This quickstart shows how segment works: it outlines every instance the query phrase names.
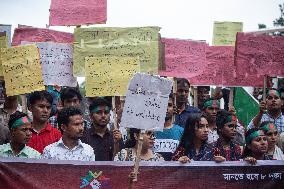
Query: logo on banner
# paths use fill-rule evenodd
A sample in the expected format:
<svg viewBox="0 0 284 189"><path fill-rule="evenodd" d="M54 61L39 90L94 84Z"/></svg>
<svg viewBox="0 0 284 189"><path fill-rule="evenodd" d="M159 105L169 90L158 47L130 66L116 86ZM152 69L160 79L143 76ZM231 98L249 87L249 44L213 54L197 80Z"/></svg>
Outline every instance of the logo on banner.
<svg viewBox="0 0 284 189"><path fill-rule="evenodd" d="M92 189L112 189L112 188L109 182L110 180L110 178L105 177L102 173L102 171L96 172L88 171L87 175L83 177L79 177L81 178L81 183L80 188L83 188L87 186L91 186Z"/></svg>

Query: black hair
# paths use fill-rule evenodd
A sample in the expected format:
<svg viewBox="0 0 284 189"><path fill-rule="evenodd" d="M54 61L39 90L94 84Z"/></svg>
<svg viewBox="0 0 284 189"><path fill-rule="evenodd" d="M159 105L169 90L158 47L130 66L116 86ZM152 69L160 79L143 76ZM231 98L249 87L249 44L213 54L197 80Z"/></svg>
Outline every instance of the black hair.
<svg viewBox="0 0 284 189"><path fill-rule="evenodd" d="M59 129L62 131L61 129L61 125L64 124L64 125L68 125L70 120L69 118L72 116L77 115L82 115L82 113L80 109L73 107L66 107L68 108L64 108L60 111L59 111L57 119Z"/></svg>
<svg viewBox="0 0 284 189"><path fill-rule="evenodd" d="M190 88L190 84L188 80L184 78L177 78L177 84L183 84L181 85L187 84Z"/></svg>
<svg viewBox="0 0 284 189"><path fill-rule="evenodd" d="M110 105L109 101L104 98L100 97L99 97L95 99L94 99L90 105L89 107L89 111L92 112L93 109L99 106L106 106L110 108L111 108L111 103Z"/></svg>
<svg viewBox="0 0 284 189"><path fill-rule="evenodd" d="M228 122L227 119L228 121L228 116L232 116L233 114L231 112L224 110L220 110L219 112L218 110L216 117L216 121L217 131L218 135L221 135L221 131L226 123Z"/></svg>
<svg viewBox="0 0 284 189"><path fill-rule="evenodd" d="M172 99L174 102L174 94L172 93L169 94L169 99Z"/></svg>
<svg viewBox="0 0 284 189"><path fill-rule="evenodd" d="M136 141L137 141L135 138L135 134L138 136L140 132L140 129L132 128L130 128L129 133L129 138L125 143L125 148L132 148L136 145Z"/></svg>
<svg viewBox="0 0 284 189"><path fill-rule="evenodd" d="M27 114L23 113L19 111L14 112L13 114L11 114L8 122L8 126L11 131L11 128L15 121L23 117L27 117Z"/></svg>
<svg viewBox="0 0 284 189"><path fill-rule="evenodd" d="M49 92L45 91L34 91L36 92L32 92L30 95L29 99L30 105L34 105L36 102L37 101L44 100L48 101L49 104L52 105L53 99L52 95Z"/></svg>
<svg viewBox="0 0 284 189"><path fill-rule="evenodd" d="M193 114L189 114L189 115L186 122L184 129L184 131L179 144L179 147L183 147L185 150L186 154L188 153L191 148L193 148L195 135L195 129L196 127L199 123L201 119L201 118L205 118L207 121L207 116L203 113L191 113Z"/></svg>
<svg viewBox="0 0 284 189"><path fill-rule="evenodd" d="M247 157L251 157L252 156L252 152L251 149L248 148L249 143L248 145L246 142L246 145L244 149L243 156L243 158ZM245 138L247 138L251 133L261 130L260 128L252 128L248 130L245 134Z"/></svg>
<svg viewBox="0 0 284 189"><path fill-rule="evenodd" d="M61 102L64 103L64 100L73 98L77 96L80 101L82 101L82 96L77 88L67 87L68 88L63 88L61 91L61 96L60 94Z"/></svg>

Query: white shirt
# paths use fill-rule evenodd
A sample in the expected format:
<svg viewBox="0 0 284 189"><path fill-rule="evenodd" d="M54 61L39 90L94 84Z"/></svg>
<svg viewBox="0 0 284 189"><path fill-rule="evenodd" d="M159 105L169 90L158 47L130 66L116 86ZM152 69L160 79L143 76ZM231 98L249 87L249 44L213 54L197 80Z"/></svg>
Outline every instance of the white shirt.
<svg viewBox="0 0 284 189"><path fill-rule="evenodd" d="M71 160L90 161L95 161L95 156L93 148L89 145L81 142L81 140L78 141L78 145L73 148L74 149L69 149L63 142L62 138L57 142L53 143L45 147L42 156L42 158L46 159L65 160Z"/></svg>

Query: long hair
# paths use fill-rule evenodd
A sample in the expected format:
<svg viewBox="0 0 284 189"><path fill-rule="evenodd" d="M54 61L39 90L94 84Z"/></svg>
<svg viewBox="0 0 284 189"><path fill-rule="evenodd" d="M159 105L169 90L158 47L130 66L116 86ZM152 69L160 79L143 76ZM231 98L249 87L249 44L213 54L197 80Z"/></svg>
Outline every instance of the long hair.
<svg viewBox="0 0 284 189"><path fill-rule="evenodd" d="M140 129L132 128L130 128L129 133L129 138L125 143L125 148L132 148L136 145L136 141L137 141L135 138L135 134L138 135L139 135L140 131Z"/></svg>
<svg viewBox="0 0 284 189"><path fill-rule="evenodd" d="M184 148L186 153L188 153L190 149L194 147L194 139L196 136L195 129L196 127L199 123L202 117L206 119L207 121L207 118L205 114L201 113L194 113L190 114L186 122L184 132L182 136L181 140L178 147L182 147Z"/></svg>

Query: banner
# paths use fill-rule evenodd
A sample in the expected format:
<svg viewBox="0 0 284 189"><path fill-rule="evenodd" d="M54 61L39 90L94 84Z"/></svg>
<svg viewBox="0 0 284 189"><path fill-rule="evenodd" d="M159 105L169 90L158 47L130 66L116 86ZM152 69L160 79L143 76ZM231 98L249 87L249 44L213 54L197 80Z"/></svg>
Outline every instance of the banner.
<svg viewBox="0 0 284 189"><path fill-rule="evenodd" d="M107 19L107 0L51 0L50 13L49 21L49 25L54 26L69 26L73 25L92 24L105 24Z"/></svg>
<svg viewBox="0 0 284 189"><path fill-rule="evenodd" d="M205 70L206 66L206 46L207 46L206 42L189 40L172 39L162 38L162 42L165 46L165 70L159 70L159 75L164 76L183 78L190 78L196 76L200 74Z"/></svg>
<svg viewBox="0 0 284 189"><path fill-rule="evenodd" d="M1 60L3 68L3 76L4 74L6 92L7 96L11 96L23 94L30 93L34 91L40 91L45 89L43 84L42 73L38 48L34 45L27 45L23 46L19 46L10 48L2 48L1 51L2 55Z"/></svg>
<svg viewBox="0 0 284 189"><path fill-rule="evenodd" d="M190 163L184 164L177 162L140 162L138 181L134 183L134 189L166 189L170 188L179 189L213 188L224 189L228 188L233 189L267 188L280 189L284 189L284 161L271 160L273 161L258 161L257 165L253 166L249 165L245 162L227 162L219 163L194 161ZM99 162L67 161L44 160L0 158L0 189L14 189L27 188L52 189L56 188L65 189L76 189L80 188L85 189L124 189L128 188L128 175L133 169L133 162Z"/></svg>
<svg viewBox="0 0 284 189"><path fill-rule="evenodd" d="M128 89L126 95L125 103L122 115L121 122L121 127L132 128L144 129L146 130L150 129L154 129L158 131L162 131L164 126L165 119L168 103L169 95L171 91L173 83L170 79L163 78L158 76L153 76L146 74L136 73L129 83Z"/></svg>
<svg viewBox="0 0 284 189"><path fill-rule="evenodd" d="M12 45L15 46L20 45L21 43L21 41L38 42L48 42L48 41L60 43L73 43L73 35L72 33L62 32L48 29L29 27L21 27L15 29L14 32Z"/></svg>
<svg viewBox="0 0 284 189"><path fill-rule="evenodd" d="M85 57L113 57L115 56L120 57L139 57L140 63L140 71L142 72L155 74L158 73L159 55L159 27L141 27L119 28L105 28L75 28L74 37L75 35L74 50L74 76L85 76Z"/></svg>
<svg viewBox="0 0 284 189"><path fill-rule="evenodd" d="M89 57L85 59L86 63L85 62L86 70L86 97L103 96L125 96L130 79L132 78L134 74L139 72L140 68L140 63L138 57L134 58L135 57Z"/></svg>
<svg viewBox="0 0 284 189"><path fill-rule="evenodd" d="M213 45L216 46L222 46L226 45L233 46L235 45L236 37L237 32L242 32L243 30L243 23L241 22L216 22L215 20L214 24L213 33Z"/></svg>
<svg viewBox="0 0 284 189"><path fill-rule="evenodd" d="M284 36L273 36L261 34L253 33L237 33L236 50L236 58L235 60L237 68L237 73L245 77L253 75L257 77L264 75L273 76L284 76Z"/></svg>

